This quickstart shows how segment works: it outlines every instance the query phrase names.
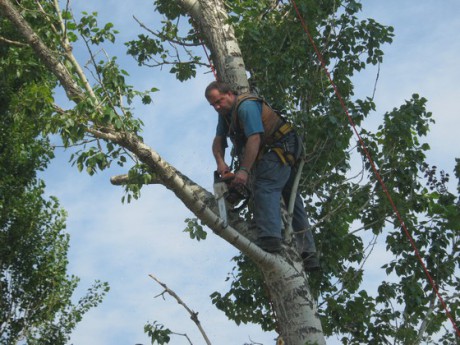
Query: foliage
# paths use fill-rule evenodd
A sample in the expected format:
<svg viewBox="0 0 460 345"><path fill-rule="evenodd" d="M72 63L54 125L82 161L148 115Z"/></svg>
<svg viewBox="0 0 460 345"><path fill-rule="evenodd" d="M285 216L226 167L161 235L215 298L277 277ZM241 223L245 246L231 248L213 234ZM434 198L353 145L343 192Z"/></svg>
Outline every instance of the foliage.
<svg viewBox="0 0 460 345"><path fill-rule="evenodd" d="M262 274L253 262L243 255L240 255L233 258L236 264L236 266L231 274L227 277L227 281L231 281L230 290L223 295L218 292L214 292L211 296L212 301L218 309L222 310L230 320L234 320L237 325L250 322L260 324L263 330L273 330L276 325L271 313L268 291L264 286Z"/></svg>
<svg viewBox="0 0 460 345"><path fill-rule="evenodd" d="M170 329L164 328L164 326L155 322L151 323L153 324L147 324L144 328L144 332L148 335L152 342L152 344L160 344L158 345L168 344L170 340L170 336L172 333Z"/></svg>
<svg viewBox="0 0 460 345"><path fill-rule="evenodd" d="M0 157L2 163L0 207L1 211L0 222L0 283L1 289L0 338L4 344L12 344L21 339L27 339L29 344L63 344L67 342L69 335L86 311L98 304L108 289L106 284L96 283L84 298L74 305L71 300L72 295L78 284L78 278L66 275L69 238L65 231L65 213L59 206L58 200L52 197L48 200L43 198L45 184L34 176L36 169L45 168L47 159L52 154L47 147L47 141L42 142L29 136L35 126L14 115L16 120L7 124L12 117L10 113L2 113L2 129L8 134L1 137L2 153Z"/></svg>
<svg viewBox="0 0 460 345"><path fill-rule="evenodd" d="M37 178L37 172L44 170L54 154L48 138L41 133L41 129L46 127L51 117L52 91L56 84L55 80L44 68L31 51L20 46L10 46L0 42L0 78L2 82L0 93L0 343L5 344L14 344L25 340L29 344L66 344L70 334L85 312L99 303L108 289L108 284L97 282L78 303L71 302L79 278L67 275L69 237L65 230L65 211L60 208L58 200L53 197L45 198L45 183ZM6 21L2 20L0 34L17 40L17 34Z"/></svg>
<svg viewBox="0 0 460 345"><path fill-rule="evenodd" d="M130 171L130 175L141 175L145 168L123 148L112 141L96 138L87 130L91 127L102 132L109 128L113 128L121 132L127 132L140 135L143 124L141 120L133 116L133 103L138 99L144 104L152 103L152 94L159 90L153 87L141 92L128 83L129 73L118 65L116 57L101 56L103 50L92 51L102 45L115 43L118 32L111 23L99 23L97 12L91 13L84 12L80 18L75 17L68 8L62 11L51 2L43 2L41 10L37 11L37 4L31 0L21 2L24 17L32 27L57 55L81 89L80 99L74 108L68 110L55 107L49 93L44 99L36 95L28 95L31 101L36 102L41 99L46 100L45 105L52 114L45 123L41 124L44 134L59 134L65 148L78 147L71 156L71 161L78 169L92 175L98 171L110 168L113 163L123 167L129 161L136 161ZM88 62L85 66L92 78L91 80L82 72L82 68L72 55L72 44L83 43L88 49ZM126 200L137 199L140 194L140 187L147 182L148 175L143 175L143 183L135 183L126 186ZM26 53L33 55L32 50L17 48L22 54ZM9 53L9 58L14 59L13 49ZM43 73L44 66L42 64L37 71ZM5 23L10 23L5 19Z"/></svg>
<svg viewBox="0 0 460 345"><path fill-rule="evenodd" d="M183 37L179 36L180 29L185 26L180 22L186 14L176 1L171 1L166 2L158 0L154 2L157 10L165 16L161 30L157 32L147 29L149 34L139 34L136 40L131 40L125 44L128 48L127 53L135 58L139 66L158 67L167 65L171 65L170 73L175 74L176 78L181 81L185 81L196 76L196 72L197 66L205 64L194 48L200 46L201 39L191 20L187 21L191 24L191 28ZM173 43L172 48L168 48L164 43L166 41Z"/></svg>
<svg viewBox="0 0 460 345"><path fill-rule="evenodd" d="M196 239L197 241L204 240L205 240L207 236L207 232L204 229L202 225L198 223L198 219L196 218L188 218L184 221L187 223L187 228L183 231L189 233L191 239Z"/></svg>

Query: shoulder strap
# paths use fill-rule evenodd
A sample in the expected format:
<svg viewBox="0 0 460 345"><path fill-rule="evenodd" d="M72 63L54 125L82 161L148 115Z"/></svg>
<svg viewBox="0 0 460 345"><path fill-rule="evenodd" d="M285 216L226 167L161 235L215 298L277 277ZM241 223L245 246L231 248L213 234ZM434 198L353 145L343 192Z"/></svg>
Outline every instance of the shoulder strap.
<svg viewBox="0 0 460 345"><path fill-rule="evenodd" d="M238 95L236 101L235 105L233 109L232 116L232 121L236 124L238 120L237 113L238 115L238 110L241 103L247 100L254 100L264 102L263 99L252 94L248 93L243 93L245 94Z"/></svg>
<svg viewBox="0 0 460 345"><path fill-rule="evenodd" d="M231 132L237 132L241 130L241 128L238 117L238 111L239 107L243 101L250 100L258 100L262 101L263 100L256 96L249 93L243 93L245 94L238 95L235 102L231 115L229 128Z"/></svg>

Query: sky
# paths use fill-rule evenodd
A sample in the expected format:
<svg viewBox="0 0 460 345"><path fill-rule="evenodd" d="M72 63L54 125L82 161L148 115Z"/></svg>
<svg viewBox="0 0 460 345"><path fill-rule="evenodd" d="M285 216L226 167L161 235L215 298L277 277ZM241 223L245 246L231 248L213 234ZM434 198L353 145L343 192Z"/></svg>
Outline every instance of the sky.
<svg viewBox="0 0 460 345"><path fill-rule="evenodd" d="M186 225L184 220L193 215L163 186L149 186L144 188L140 199L129 204L122 204L123 189L110 184L109 177L127 172L127 168L114 167L91 177L68 164L70 152L57 149L57 156L43 176L49 194L56 196L68 213L67 230L70 234L69 273L82 278L76 294L80 297L95 280L108 281L112 288L101 305L87 313L72 335L71 342L76 345L122 345L151 344L143 331L145 323L156 321L178 333L187 333L194 344L205 344L186 311L170 297L156 297L164 290L148 276L152 274L177 293L192 310L196 311L204 329L213 344L228 345L249 343L274 344L275 333L263 333L257 325L236 326L211 304L209 295L215 291L225 292L227 275L233 267L231 258L239 252L209 231L207 241L196 242L183 232ZM407 0L365 0L363 4L362 18L373 18L381 23L395 27L394 44L384 46L385 56L381 66L375 98L377 109L361 126L366 129L375 128L382 119L384 113L398 107L415 92L428 99L427 109L432 112L436 122L426 140L432 148L428 156L429 163L442 168L453 176L455 157L459 157L460 138L457 132L460 125L457 101L460 95L460 69L458 62L460 43L457 36L460 31L460 0ZM214 77L209 71L199 70L195 79L180 84L165 70L139 69L134 61L124 54L121 43L134 38L141 31L132 15L151 27L159 27L162 17L155 13L151 1L94 0L90 2L75 0L71 3L75 13L97 11L101 22L113 22L120 33L118 46L108 50L131 75L129 82L140 90L156 87L160 89L151 105L137 107L135 114L144 120L144 140L170 163L208 190L212 191L212 176L215 166L210 147L215 131L216 115L203 97L203 90ZM356 96L360 98L372 95L377 69L371 69L355 76ZM384 273L377 269L384 251L377 251L369 269L369 290L375 279L384 279ZM177 336L170 343L175 345L190 344L185 337ZM74 50L77 57L86 62L84 53ZM330 338L327 344L340 344L336 338Z"/></svg>

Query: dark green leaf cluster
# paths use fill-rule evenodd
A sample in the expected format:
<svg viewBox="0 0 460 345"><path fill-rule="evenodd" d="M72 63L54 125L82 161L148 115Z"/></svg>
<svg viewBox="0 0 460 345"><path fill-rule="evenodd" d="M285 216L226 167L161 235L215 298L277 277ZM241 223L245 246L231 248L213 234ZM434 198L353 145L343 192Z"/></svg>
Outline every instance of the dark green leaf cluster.
<svg viewBox="0 0 460 345"><path fill-rule="evenodd" d="M45 169L54 155L48 139L41 130L49 125L52 112L52 89L56 84L54 78L47 73L29 50L19 46L10 46L0 43L0 77L2 81L2 87L0 91L0 343L5 344L14 344L25 340L29 344L66 344L70 334L85 312L99 303L108 289L106 283L97 283L81 301L73 305L72 298L78 283L78 277L67 275L69 237L65 230L66 213L60 207L56 197L45 198L45 184L37 178L37 172ZM6 25L0 27L0 35L19 40L15 32Z"/></svg>
<svg viewBox="0 0 460 345"><path fill-rule="evenodd" d="M137 200L140 196L142 186L149 184L155 176L149 173L148 169L145 165L141 164L137 164L130 168L128 174L128 178L130 182L125 185L125 193L126 195L122 197L122 202L130 203L133 199Z"/></svg>
<svg viewBox="0 0 460 345"><path fill-rule="evenodd" d="M98 45L102 43L106 40L110 41L111 43L115 43L116 34L118 34L118 31L114 29L113 23L107 23L102 27L98 27L97 16L97 11L90 14L86 12L82 12L83 15L78 24L71 20L72 18L68 12L64 12L63 17L70 20L67 23L67 30L76 30L80 34L82 38L89 41L91 44ZM73 42L77 40L77 36L75 34L70 38Z"/></svg>
<svg viewBox="0 0 460 345"><path fill-rule="evenodd" d="M188 218L184 221L188 224L185 230L184 228L184 232L188 232L191 239L196 239L197 241L204 240L205 240L207 236L207 232L206 232L203 227L201 223L200 225L199 222L197 218Z"/></svg>
<svg viewBox="0 0 460 345"><path fill-rule="evenodd" d="M182 16L186 15L185 11L181 7L178 2L174 1L160 0L154 0L154 5L160 14L161 13L165 15L165 16L171 20L174 20Z"/></svg>
<svg viewBox="0 0 460 345"><path fill-rule="evenodd" d="M274 330L276 325L271 313L271 307L269 298L262 274L253 262L243 255L240 255L233 258L236 264L231 275L227 279L230 283L230 288L228 292L223 295L218 292L214 292L211 296L212 302L219 309L223 311L228 318L236 322L237 325L242 324L253 323L260 324L264 331Z"/></svg>
<svg viewBox="0 0 460 345"><path fill-rule="evenodd" d="M157 323L158 322L153 322L152 324L148 324L144 326L144 332L150 337L152 345L153 344L160 344L158 345L168 344L170 340L170 336L172 333L172 331L166 328L162 325Z"/></svg>
<svg viewBox="0 0 460 345"><path fill-rule="evenodd" d="M251 75L250 84L261 92L276 108L291 111L299 107L307 113L316 107L330 104L334 92L321 66L318 57L291 4L272 6L272 1L253 2L249 1L229 1L232 19L238 35L246 66ZM382 60L381 45L392 41L392 28L383 26L372 20L360 21L355 16L362 6L356 1L331 1L318 2L308 1L300 1L296 2L312 38L342 95L346 99L353 94L353 87L350 78L356 71L361 71L368 63L375 64ZM333 109L323 109L322 115L335 113Z"/></svg>
<svg viewBox="0 0 460 345"><path fill-rule="evenodd" d="M429 282L404 229L399 226L399 222L378 180L372 173L372 166L367 161L364 166L370 173L366 184L345 191L344 196L338 193L345 185L341 184L325 194L328 198L323 198L309 209L321 219L327 218L327 223L320 225L316 238L320 244L326 274L320 282L313 281L312 285L320 292L322 302L323 324L326 333L337 333L348 334L342 341L347 344L368 343L387 343L395 341L402 344L415 343L419 338L429 342L432 335L438 333L446 319ZM448 192L447 184L449 176L442 171L437 179L436 168L430 168L425 161L425 151L430 147L419 139L426 134L432 121L431 114L425 110L426 100L416 95L400 107L385 115L384 122L377 133L362 132L363 139L382 175L385 185L404 220L416 247L438 287L442 287L449 299L449 308L457 313L459 299L447 291L457 291L459 282L454 276L460 265L459 237L460 213L457 204L458 197ZM382 281L376 296L367 296L367 315L361 315L350 307L350 303L358 302L364 297L359 284L350 287L347 283L347 266L354 262L362 266L367 255L360 239L350 232L352 221L359 221L363 230L370 230L375 235L368 247L373 247L383 233L387 251L393 255L393 260L383 266L389 281ZM426 325L421 334L417 330L424 321ZM356 325L348 329L352 320Z"/></svg>
<svg viewBox="0 0 460 345"><path fill-rule="evenodd" d="M203 64L201 56L197 53L196 48L200 46L200 35L194 27L191 21L183 23L185 14L183 10L176 2L172 1L157 0L154 3L158 12L165 16L165 20L162 21L162 26L161 31L156 32L146 28L147 34L140 34L137 39L125 43L128 48L127 53L135 58L139 65L155 67L171 66L169 72L175 75L178 80L185 81L196 76L196 70L198 66ZM187 30L187 33L182 37L179 32Z"/></svg>

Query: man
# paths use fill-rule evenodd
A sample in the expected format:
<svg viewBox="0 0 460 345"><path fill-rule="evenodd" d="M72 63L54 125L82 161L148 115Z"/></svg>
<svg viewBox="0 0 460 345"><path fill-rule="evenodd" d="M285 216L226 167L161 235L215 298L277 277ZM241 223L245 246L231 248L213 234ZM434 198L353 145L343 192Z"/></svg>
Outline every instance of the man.
<svg viewBox="0 0 460 345"><path fill-rule="evenodd" d="M275 253L281 252L282 234L282 227L280 201L282 196L287 206L288 205L295 173L293 166L296 160L295 156L300 154L300 143L292 127L287 123L262 100L250 94L237 95L228 84L216 81L209 84L205 92L205 97L218 113L219 117L215 137L211 148L217 164L217 171L222 176L231 169L225 162L225 149L227 145L227 136L232 139L234 152L239 158L239 168L236 172L233 184L239 184L248 185L251 175L254 203L254 218L258 233L257 245L268 252ZM313 237L300 196L297 192L294 209L293 224L297 248L302 257L306 271L312 271L320 268Z"/></svg>

